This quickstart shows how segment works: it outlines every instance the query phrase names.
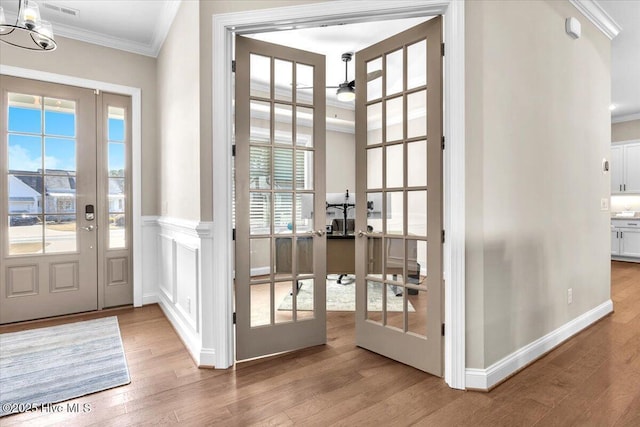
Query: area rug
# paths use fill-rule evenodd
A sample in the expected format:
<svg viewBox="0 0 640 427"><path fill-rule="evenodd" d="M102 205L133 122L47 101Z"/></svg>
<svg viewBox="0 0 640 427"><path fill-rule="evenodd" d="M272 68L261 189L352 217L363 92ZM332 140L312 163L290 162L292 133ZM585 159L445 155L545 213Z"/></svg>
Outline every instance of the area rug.
<svg viewBox="0 0 640 427"><path fill-rule="evenodd" d="M37 406L56 403L130 383L130 378L116 316L12 333L0 334L0 390L1 416L24 411Z"/></svg>
<svg viewBox="0 0 640 427"><path fill-rule="evenodd" d="M327 280L326 295L326 311L355 311L355 283L344 284L339 284L334 280ZM313 289L309 282L301 281L301 286L298 292L297 299L297 306L299 310L308 311L312 311L313 293ZM403 297L395 295L389 287L387 290L387 311L392 312L402 312ZM378 293L370 292L368 306L370 311L381 311L382 307L382 294ZM278 309L284 311L292 311L292 296L287 294L283 299ZM410 301L408 301L408 312L416 312Z"/></svg>

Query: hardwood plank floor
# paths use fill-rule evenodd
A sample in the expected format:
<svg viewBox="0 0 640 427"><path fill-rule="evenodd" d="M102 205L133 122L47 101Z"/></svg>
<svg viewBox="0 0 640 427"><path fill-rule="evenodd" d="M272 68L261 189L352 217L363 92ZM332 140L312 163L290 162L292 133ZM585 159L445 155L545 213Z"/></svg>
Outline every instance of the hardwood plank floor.
<svg viewBox="0 0 640 427"><path fill-rule="evenodd" d="M316 426L336 425L521 426L640 426L640 264L612 262L612 297L616 312L574 337L488 393L459 391L448 388L444 381L354 346L354 313L336 312L328 314L328 344L288 354L242 363L229 371L198 369L157 305L136 309L128 308L0 327L1 333L114 315L118 316L132 381L129 385L78 398L70 402L91 405L90 413L25 413L0 419L1 426L26 425L91 425L118 426L180 423L184 425L305 425Z"/></svg>

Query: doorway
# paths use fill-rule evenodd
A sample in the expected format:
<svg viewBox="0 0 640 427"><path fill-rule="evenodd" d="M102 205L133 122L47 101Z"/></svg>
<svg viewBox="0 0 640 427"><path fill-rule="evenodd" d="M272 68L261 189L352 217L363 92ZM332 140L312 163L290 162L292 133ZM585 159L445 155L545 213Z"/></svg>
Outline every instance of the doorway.
<svg viewBox="0 0 640 427"><path fill-rule="evenodd" d="M131 98L124 96L102 93L93 90L2 75L0 79L2 98L2 118L0 132L3 137L1 186L6 189L0 208L2 235L0 254L3 260L0 278L0 324L87 311L133 303L131 211Z"/></svg>
<svg viewBox="0 0 640 427"><path fill-rule="evenodd" d="M352 259L355 250L357 263L349 267L343 261L335 272L354 273L358 270L358 304L355 297L355 286L339 277L337 287L327 280L327 289L339 288L343 298L350 296L341 289L352 288L352 309L356 308L358 345L438 375L442 375L441 298L442 250L440 236L442 228L441 75L441 18L437 18L384 40L356 54L357 68L368 71L350 84L346 67L344 87L358 87L359 122L358 164L354 158L350 168L353 174L358 170L357 197L359 204L348 203L349 189L344 204L326 204L326 211L339 205L345 209L342 229L330 233L331 241L347 244ZM252 196L259 187L243 184L245 178L264 176L264 188L271 198L277 179L268 173L284 166L264 145L301 144L291 126L298 123L296 108L288 107L290 114L277 113L284 104L264 96L270 92L276 99L284 95L304 100L309 92L316 96L320 82L310 83L289 64L278 64L290 48L237 37L236 160L236 201ZM244 356L245 342L257 343L257 339L248 339L251 331L263 337L268 329L284 329L273 321L279 319L276 310L298 310L307 302L304 296L315 293L315 310L324 309L324 302L317 304L318 285L325 285L316 280L309 291L303 277L283 278L290 293L280 304L275 283L250 282L244 272L265 270L271 281L281 272L278 265L283 253L276 244L267 238L267 256L259 256L255 249L258 239L245 239L245 233L237 233L236 282L238 323L237 336L239 360ZM262 310L243 294L250 288L252 292L266 285L271 321L252 331L246 320ZM292 224L278 233L297 233L297 222L307 217L322 222L325 215L325 206L309 209L308 216L303 217L304 206L292 201L284 207ZM251 226L254 218L253 205L238 204L238 230L248 222L242 213L251 212ZM262 206L254 214L268 220L279 214L275 201L272 209ZM357 230L371 230L354 234L353 219L347 218L348 207L355 207L358 214ZM277 334L292 348L304 347L292 334ZM323 171L326 164L314 165L315 183L328 180ZM335 110L353 114L353 103L338 106ZM267 260L263 269L246 261L254 258ZM324 151L325 140L314 139L314 149ZM327 152L327 176L337 172L330 168L332 160ZM259 52L261 47L272 52L273 62ZM312 255L332 258L333 253L311 251ZM295 260L302 254L295 250L286 253ZM254 88L263 78L262 96ZM261 126L264 130L264 141L256 137ZM325 233L323 229L309 231L320 237ZM260 112L269 119L259 126ZM298 173L292 161L290 170L292 176ZM431 77L427 95L427 67ZM289 247L299 245L300 236ZM266 341L273 344L278 341L273 337ZM251 357L269 353L257 351ZM289 137L282 140L283 128ZM397 351L389 351L391 341ZM323 318L326 313L318 312L317 317ZM256 38L269 39L263 33ZM251 88L252 96L243 92ZM299 37L285 34L291 40ZM430 222L427 238L427 216ZM352 52L342 55L351 58ZM355 152L355 138L351 148ZM430 272L427 280L427 263Z"/></svg>
<svg viewBox="0 0 640 427"><path fill-rule="evenodd" d="M367 5L364 11L358 3L334 2L265 10L221 14L213 16L212 41L213 71L212 84L214 96L212 100L214 114L212 118L213 130L213 191L218 199L227 202L214 204L213 211L216 221L213 225L212 238L218 242L213 248L213 282L220 284L212 289L212 311L215 321L211 329L209 342L215 346L215 367L224 369L233 365L235 358L233 314L233 284L234 270L232 228L232 143L233 111L231 107L233 73L231 66L234 35L281 29L293 25L321 26L349 22L360 22L407 17L443 15L446 45L444 64L444 130L447 140L444 156L445 208L444 223L448 232L444 248L445 282L444 313L447 333L444 338L444 379L451 388L465 389L465 231L464 112L465 108L464 61L464 4L449 0L425 0L400 3L382 0Z"/></svg>

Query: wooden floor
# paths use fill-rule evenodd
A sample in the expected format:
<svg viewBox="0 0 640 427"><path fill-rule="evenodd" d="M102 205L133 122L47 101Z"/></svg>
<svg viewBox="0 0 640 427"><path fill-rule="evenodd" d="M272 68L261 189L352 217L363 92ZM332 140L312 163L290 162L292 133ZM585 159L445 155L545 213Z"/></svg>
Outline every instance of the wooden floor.
<svg viewBox="0 0 640 427"><path fill-rule="evenodd" d="M36 412L1 418L0 425L106 425L119 426L170 423L193 425L353 425L504 426L640 426L640 264L612 263L612 293L616 312L584 331L488 393L451 390L442 380L364 350L354 347L353 313L332 313L328 325L329 344L285 355L240 364L227 371L197 369L157 305L79 316L81 320L113 314L118 316L132 380L129 385L83 397L72 401L91 404L92 412L48 414ZM58 324L68 319L0 327L1 332Z"/></svg>

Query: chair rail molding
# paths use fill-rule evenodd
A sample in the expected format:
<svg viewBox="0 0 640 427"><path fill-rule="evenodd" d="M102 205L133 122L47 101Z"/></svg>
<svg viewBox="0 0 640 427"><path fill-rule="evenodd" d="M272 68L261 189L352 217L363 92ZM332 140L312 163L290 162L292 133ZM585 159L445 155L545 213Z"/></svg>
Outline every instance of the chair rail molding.
<svg viewBox="0 0 640 427"><path fill-rule="evenodd" d="M232 317L233 309L233 277L231 195L231 142L232 116L231 105L232 93L230 64L232 57L232 44L234 35L263 31L273 31L285 25L303 24L308 26L439 15L444 15L446 45L444 86L445 123L444 132L447 138L447 149L444 154L445 170L445 224L448 240L445 246L445 321L447 328L444 357L445 379L451 388L465 389L465 254L464 209L465 205L464 142L464 104L465 100L464 77L464 2L455 0L417 0L397 1L381 0L367 3L364 9L361 2L337 1L213 15L212 46L212 100L213 192L215 199L213 210L213 237L215 244L213 251L213 298L209 308L213 315L216 368L226 368L233 365L235 353Z"/></svg>

